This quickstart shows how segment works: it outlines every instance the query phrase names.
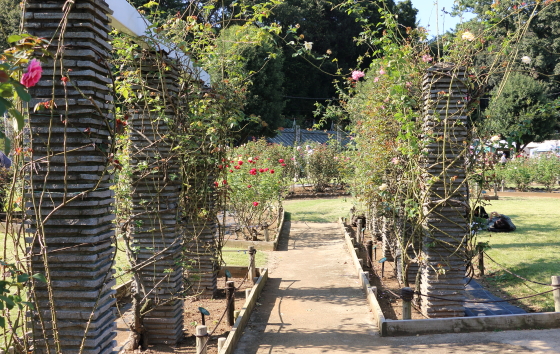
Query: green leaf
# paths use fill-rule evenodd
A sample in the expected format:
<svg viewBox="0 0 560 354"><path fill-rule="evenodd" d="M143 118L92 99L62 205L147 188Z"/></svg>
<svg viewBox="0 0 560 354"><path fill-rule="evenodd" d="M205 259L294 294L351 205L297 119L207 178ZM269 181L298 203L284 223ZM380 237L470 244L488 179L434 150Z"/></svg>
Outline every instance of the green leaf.
<svg viewBox="0 0 560 354"><path fill-rule="evenodd" d="M14 87L17 93L17 94L23 101L28 102L31 100L31 96L23 85L19 83L14 81L13 84Z"/></svg>
<svg viewBox="0 0 560 354"><path fill-rule="evenodd" d="M16 109L15 108L11 108L10 110L9 108L9 113L11 114L14 119L15 123L14 126L18 132L22 130L24 125L24 118L22 114Z"/></svg>
<svg viewBox="0 0 560 354"><path fill-rule="evenodd" d="M46 278L43 274L39 273L35 274L31 277L33 278L40 281L44 283L47 283L47 279Z"/></svg>
<svg viewBox="0 0 560 354"><path fill-rule="evenodd" d="M25 301L23 301L20 303L29 307L29 308L34 310L35 308L35 307L34 303Z"/></svg>
<svg viewBox="0 0 560 354"><path fill-rule="evenodd" d="M11 310L15 305L15 304L10 297L2 296L0 296L0 300L4 301L6 305L7 308Z"/></svg>
<svg viewBox="0 0 560 354"><path fill-rule="evenodd" d="M0 327L5 328L5 318L2 316L0 316Z"/></svg>
<svg viewBox="0 0 560 354"><path fill-rule="evenodd" d="M18 41L24 38L24 36L20 35L13 35L9 36L7 40L9 44L10 43L13 43Z"/></svg>
<svg viewBox="0 0 560 354"><path fill-rule="evenodd" d="M4 99L5 98L0 97L0 115L2 115L6 112L8 105L9 107L9 102Z"/></svg>
<svg viewBox="0 0 560 354"><path fill-rule="evenodd" d="M21 274L17 276L17 279L16 277L18 283L23 283L27 281L28 279L29 281L30 276L27 274Z"/></svg>

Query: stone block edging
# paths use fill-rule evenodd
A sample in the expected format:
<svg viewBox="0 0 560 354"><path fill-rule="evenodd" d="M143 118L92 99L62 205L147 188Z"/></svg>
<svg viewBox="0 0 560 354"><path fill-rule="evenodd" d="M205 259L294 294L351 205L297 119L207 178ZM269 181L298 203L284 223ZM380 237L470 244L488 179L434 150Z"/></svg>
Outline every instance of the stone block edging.
<svg viewBox="0 0 560 354"><path fill-rule="evenodd" d="M276 251L277 247L282 228L284 224L285 216L285 211L282 209L281 215L278 224L277 230L274 236L273 241L258 241L236 240L228 240L224 242L224 247L230 247L242 249L246 249L250 246L253 246L256 250L265 251Z"/></svg>
<svg viewBox="0 0 560 354"><path fill-rule="evenodd" d="M252 289L250 295L246 300L244 306L241 311L230 332L222 349L218 354L231 354L234 350L249 320L252 311L256 305L257 301L268 278L268 269L261 269L261 274L258 280Z"/></svg>
<svg viewBox="0 0 560 354"><path fill-rule="evenodd" d="M363 272L354 248L354 242L349 229L342 218L339 220L348 250L351 256L353 264L365 294L371 311L378 326L378 330L381 336L405 336L452 333L481 332L499 330L544 329L560 328L560 312L535 313L468 317L440 318L413 320L391 320L384 317L377 299L377 288L370 285L367 272Z"/></svg>

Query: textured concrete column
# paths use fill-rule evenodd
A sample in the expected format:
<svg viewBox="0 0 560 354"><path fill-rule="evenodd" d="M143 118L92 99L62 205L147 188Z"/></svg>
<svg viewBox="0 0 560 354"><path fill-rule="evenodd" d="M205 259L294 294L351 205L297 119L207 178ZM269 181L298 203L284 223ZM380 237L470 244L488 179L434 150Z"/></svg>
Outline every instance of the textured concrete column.
<svg viewBox="0 0 560 354"><path fill-rule="evenodd" d="M108 33L110 29L107 14L111 11L103 0L84 0L74 3L63 0L40 1L28 0L26 4L25 31L33 35L54 39L49 50L54 55L43 64L43 78L30 92L33 98L31 106L54 99L56 105L53 111L46 110L30 114L30 137L27 142L33 151L33 165L29 173L30 184L26 194L26 213L29 219L27 240L34 255L31 259L32 272L47 274L51 287L38 282L29 300L37 301L37 309L30 319L34 340L34 353L79 353L90 354L111 353L115 345L115 317L112 274L114 225L113 192L109 189L112 184L109 172L110 166L107 156L112 143L109 127L113 125L111 113L111 92L108 88L110 74L106 64L110 49ZM71 80L65 85L60 79L67 74Z"/></svg>
<svg viewBox="0 0 560 354"><path fill-rule="evenodd" d="M189 260L190 266L187 272L191 288L189 290L190 295L196 295L202 298L212 298L216 295L217 289L217 269L216 251L217 245L216 240L218 229L215 206L215 194L212 185L214 180L212 176L200 176L199 180L189 179L189 185L197 191L198 198L190 198L190 212L187 213L187 217L185 225L185 258ZM204 210L208 213L205 215L198 215L198 210Z"/></svg>
<svg viewBox="0 0 560 354"><path fill-rule="evenodd" d="M469 233L467 218L467 189L465 181L465 151L467 147L467 122L466 109L468 90L463 82L466 76L465 71L450 64L443 63L430 68L424 78L424 117L423 128L427 145L427 156L424 162L424 212L426 219L424 226L423 255L423 263L420 292L424 294L440 297L446 300L422 297L422 312L429 317L452 317L464 315L464 281L466 257L464 244Z"/></svg>
<svg viewBox="0 0 560 354"><path fill-rule="evenodd" d="M135 171L132 177L132 230L130 235L137 264L146 264L138 272L135 287L141 294L140 298L147 296L155 308L144 317L144 323L150 343L161 343L174 344L181 339L183 326L183 272L181 264L181 250L182 244L179 226L180 167L172 133L177 130L177 118L178 74L171 62L167 62L167 70L162 69L163 58L151 52L143 52L137 62L143 85L134 89L141 90L148 99L139 103L130 111L130 163ZM159 99L151 105L148 100ZM155 105L163 106L157 110Z"/></svg>

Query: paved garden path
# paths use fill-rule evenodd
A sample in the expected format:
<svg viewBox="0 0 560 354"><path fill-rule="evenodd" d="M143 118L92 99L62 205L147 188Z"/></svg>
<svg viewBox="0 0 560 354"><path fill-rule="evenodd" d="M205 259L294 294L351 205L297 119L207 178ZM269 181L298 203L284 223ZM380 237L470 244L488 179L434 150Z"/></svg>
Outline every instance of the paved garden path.
<svg viewBox="0 0 560 354"><path fill-rule="evenodd" d="M436 335L415 337L383 338L379 336L365 298L360 288L342 238L339 225L332 223L294 223L286 222L278 251L270 254L269 264L270 276L259 302L234 354L255 354L376 353L433 353L560 353L560 330L552 330Z"/></svg>

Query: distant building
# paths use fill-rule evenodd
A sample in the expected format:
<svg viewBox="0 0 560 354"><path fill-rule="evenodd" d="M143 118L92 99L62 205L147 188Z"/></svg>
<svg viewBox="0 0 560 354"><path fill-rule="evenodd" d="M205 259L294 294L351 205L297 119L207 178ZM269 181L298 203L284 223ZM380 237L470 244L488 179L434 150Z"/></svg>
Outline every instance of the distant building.
<svg viewBox="0 0 560 354"><path fill-rule="evenodd" d="M287 128L281 129L275 137L271 138L267 138L267 142L288 146L301 145L307 142L314 142L324 144L330 141L338 141L343 146L350 144L350 135L343 131L339 130L311 130L301 129L298 125L294 128Z"/></svg>

